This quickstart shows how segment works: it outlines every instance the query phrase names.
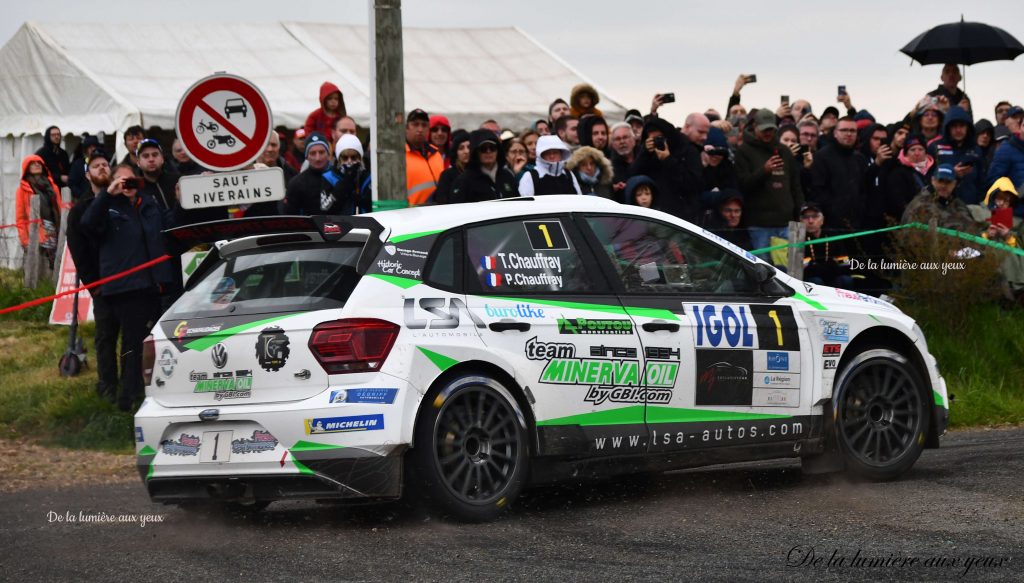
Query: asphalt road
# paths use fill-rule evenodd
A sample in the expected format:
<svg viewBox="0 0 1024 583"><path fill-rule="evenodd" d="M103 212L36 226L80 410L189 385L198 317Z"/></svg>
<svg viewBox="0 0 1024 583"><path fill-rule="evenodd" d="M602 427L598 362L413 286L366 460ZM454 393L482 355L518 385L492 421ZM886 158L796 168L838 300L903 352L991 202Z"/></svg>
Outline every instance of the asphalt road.
<svg viewBox="0 0 1024 583"><path fill-rule="evenodd" d="M132 580L145 582L175 580L341 581L640 580L918 580L999 581L1022 580L1024 563L1024 428L962 432L945 436L942 449L926 451L913 470L900 481L882 484L853 483L840 476L802 476L797 462L785 461L717 467L665 474L647 482L638 481L532 490L499 522L477 525L450 523L396 506L351 509L297 502L276 504L253 518L198 515L150 503L141 484L28 490L2 496L0 509L0 580ZM96 522L97 517L119 520L121 515L137 515L133 522ZM154 515L158 521L140 525L139 515Z"/></svg>

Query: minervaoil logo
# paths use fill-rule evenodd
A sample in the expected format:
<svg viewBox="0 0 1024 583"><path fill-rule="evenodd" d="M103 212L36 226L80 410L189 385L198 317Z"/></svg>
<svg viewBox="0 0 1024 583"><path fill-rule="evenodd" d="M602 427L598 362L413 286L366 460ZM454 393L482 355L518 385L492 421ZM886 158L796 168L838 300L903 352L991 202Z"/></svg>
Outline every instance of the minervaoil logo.
<svg viewBox="0 0 1024 583"><path fill-rule="evenodd" d="M631 320L625 319L598 319L576 318L558 318L558 328L560 334L611 334L622 335L633 334L633 324Z"/></svg>

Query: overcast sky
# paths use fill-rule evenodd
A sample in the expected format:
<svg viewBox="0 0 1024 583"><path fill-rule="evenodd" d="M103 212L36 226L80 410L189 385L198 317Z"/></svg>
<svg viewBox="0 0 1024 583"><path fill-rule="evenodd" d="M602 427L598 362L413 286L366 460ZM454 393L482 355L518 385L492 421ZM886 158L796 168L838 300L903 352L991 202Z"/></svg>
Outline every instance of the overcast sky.
<svg viewBox="0 0 1024 583"><path fill-rule="evenodd" d="M757 73L759 82L744 89L742 102L749 107L777 106L781 94L810 100L816 113L835 102L836 86L845 83L856 107L869 110L881 121L900 119L921 96L939 83L940 66L914 66L898 49L929 27L961 19L990 23L1024 40L1019 2L1003 1L970 4L960 1L903 2L866 0L851 3L738 0L722 1L603 1L553 3L549 0L490 1L486 0L403 0L403 19L405 26L432 27L516 26L531 35L624 105L647 110L653 93L675 91L678 103L664 108L662 113L678 124L689 111L724 108L738 73ZM186 23L263 22L285 20L367 24L369 0L176 0L172 2L37 0L28 3L2 0L4 17L0 23L0 42L6 42L24 22L130 22L142 16L149 22ZM1014 62L984 63L967 68L967 90L981 116L991 118L994 104L1001 99L1024 103L1024 56ZM569 86L561 97L568 98Z"/></svg>

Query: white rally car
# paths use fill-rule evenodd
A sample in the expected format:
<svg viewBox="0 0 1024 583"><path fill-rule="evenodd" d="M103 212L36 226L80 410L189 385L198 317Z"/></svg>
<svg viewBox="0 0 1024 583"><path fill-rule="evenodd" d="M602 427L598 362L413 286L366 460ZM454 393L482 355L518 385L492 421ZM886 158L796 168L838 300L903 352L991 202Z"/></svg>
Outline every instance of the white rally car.
<svg viewBox="0 0 1024 583"><path fill-rule="evenodd" d="M261 507L270 501L300 498L367 501L421 495L450 515L469 520L489 519L508 506L528 483L735 461L799 456L811 471L845 469L868 479L891 479L905 472L945 432L949 403L944 382L917 324L893 305L867 295L800 282L706 231L666 214L591 197L554 196L472 204L406 209L352 217L270 217L186 226L170 232L182 242L218 241L146 342L146 398L135 419L139 471L153 501L183 504L198 502Z"/></svg>

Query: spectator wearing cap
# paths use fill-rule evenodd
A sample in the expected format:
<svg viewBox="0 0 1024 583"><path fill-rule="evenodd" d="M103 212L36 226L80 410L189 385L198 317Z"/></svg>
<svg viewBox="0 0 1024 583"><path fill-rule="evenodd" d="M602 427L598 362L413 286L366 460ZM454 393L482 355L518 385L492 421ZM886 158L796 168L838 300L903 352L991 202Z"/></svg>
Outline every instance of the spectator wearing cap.
<svg viewBox="0 0 1024 583"><path fill-rule="evenodd" d="M609 199L613 198L612 178L613 174L611 163L598 148L583 146L574 152L565 167L573 173L582 190L582 194L598 196Z"/></svg>
<svg viewBox="0 0 1024 583"><path fill-rule="evenodd" d="M319 107L308 115L304 125L305 134L310 136L313 132L317 132L324 136L331 135L336 121L347 114L343 94L338 86L326 80L319 88Z"/></svg>
<svg viewBox="0 0 1024 583"><path fill-rule="evenodd" d="M507 168L504 158L501 154L498 139L490 129L476 129L470 135L470 158L464 173L455 180L448 203L477 202L519 196L514 174Z"/></svg>
<svg viewBox="0 0 1024 583"><path fill-rule="evenodd" d="M95 195L95 199L82 214L81 226L96 242L99 248L99 277L104 278L118 274L163 256L168 250L162 231L176 226L172 210L162 209L154 198L136 189L131 182L138 170L127 164L120 164L115 168L112 181ZM163 311L162 299L181 272L180 264L165 261L103 284L100 293L106 300L122 332L120 359L121 365L121 391L116 403L122 411L130 411L143 396L142 361L143 341ZM146 151L140 142L140 150Z"/></svg>
<svg viewBox="0 0 1024 583"><path fill-rule="evenodd" d="M97 136L86 135L83 140L80 146L80 155L76 157L71 163L68 184L72 194L72 198L76 201L87 194L90 190L90 184L87 175L87 161L94 151L101 146Z"/></svg>
<svg viewBox="0 0 1024 583"><path fill-rule="evenodd" d="M937 226L974 234L974 223L966 204L954 195L957 180L954 167L949 164L943 164L938 166L929 184L909 203L902 218L902 224L917 222L927 224L933 219L937 221Z"/></svg>
<svg viewBox="0 0 1024 583"><path fill-rule="evenodd" d="M568 171L565 166L571 155L569 147L556 136L542 136L538 141L536 167L523 174L518 185L518 193L523 197L559 194L582 194L582 190L572 172Z"/></svg>
<svg viewBox="0 0 1024 583"><path fill-rule="evenodd" d="M810 283L852 290L853 282L849 257L844 241L827 241L819 244L814 241L839 234L824 228L825 216L822 210L816 203L808 202L800 208L800 219L805 227L805 241L809 243L804 246L803 271L803 280Z"/></svg>
<svg viewBox="0 0 1024 583"><path fill-rule="evenodd" d="M732 161L725 134L716 127L710 127L700 155L702 167L702 187L703 191L734 189L738 188L738 183L735 167Z"/></svg>
<svg viewBox="0 0 1024 583"><path fill-rule="evenodd" d="M305 159L308 166L289 182L286 189L286 195L281 205L282 214L294 215L342 214L345 205L334 190L340 178L332 167L332 156L329 142L322 133L314 132L305 141Z"/></svg>
<svg viewBox="0 0 1024 583"><path fill-rule="evenodd" d="M800 165L790 150L779 143L777 137L778 127L774 113L767 109L760 109L753 115L753 123L736 154L736 168L739 188L745 195L745 205L746 223L749 228L752 246L756 249L767 247L772 236L786 238L788 234L788 224L795 216L804 199L800 178Z"/></svg>
<svg viewBox="0 0 1024 583"><path fill-rule="evenodd" d="M470 160L470 133L462 129L457 129L452 133L451 144L446 158L451 161L451 165L441 174L433 198L433 204L449 204L452 189L457 178L463 174Z"/></svg>
<svg viewBox="0 0 1024 583"><path fill-rule="evenodd" d="M287 150L283 155L287 164L292 168L293 172L298 173L305 163L305 147L306 133L304 128L298 128L293 133Z"/></svg>
<svg viewBox="0 0 1024 583"><path fill-rule="evenodd" d="M145 187L141 190L139 194L151 196L157 202L161 209L168 210L175 208L175 185L180 177L166 166L162 148L157 140L149 137L140 141L137 147L136 154L137 165L146 181Z"/></svg>
<svg viewBox="0 0 1024 583"><path fill-rule="evenodd" d="M827 146L835 143L834 134L834 129L840 116L839 109L833 106L826 107L818 121L818 125L819 135L815 150L819 151L823 149Z"/></svg>
<svg viewBox="0 0 1024 583"><path fill-rule="evenodd" d="M58 188L68 186L70 171L70 162L68 154L61 146L63 138L61 130L56 126L49 126L44 133L45 143L34 153L43 159L51 176Z"/></svg>
<svg viewBox="0 0 1024 583"><path fill-rule="evenodd" d="M100 251L99 240L93 237L83 229L82 218L99 193L111 183L111 172L108 156L101 147L92 147L84 163L86 168L85 177L89 188L76 201L67 216L67 245L75 265L78 279L84 286L100 279ZM116 348L120 327L100 286L89 290L92 299L95 330L94 341L98 378L96 390L100 397L113 404L116 400L118 384L118 368Z"/></svg>
<svg viewBox="0 0 1024 583"><path fill-rule="evenodd" d="M744 196L734 188L725 188L713 194L712 208L704 214L703 227L743 249L748 250L753 249L748 229L744 225L743 207L744 203Z"/></svg>
<svg viewBox="0 0 1024 583"><path fill-rule="evenodd" d="M371 212L372 208L372 176L364 161L364 151L360 140L354 135L342 135L335 145L336 170L341 179L335 184L334 191L342 205L341 214L361 214Z"/></svg>
<svg viewBox="0 0 1024 583"><path fill-rule="evenodd" d="M133 125L124 131L123 136L123 144L127 152L120 162L120 164L129 164L138 168L138 161L136 155L139 143L145 138L145 133L142 127L138 125Z"/></svg>
<svg viewBox="0 0 1024 583"><path fill-rule="evenodd" d="M960 106L966 110L970 110L970 104L968 96L957 86L962 78L958 65L954 63L946 63L943 68L940 77L941 83L933 90L926 94L930 97L935 97L944 102L946 106Z"/></svg>
<svg viewBox="0 0 1024 583"><path fill-rule="evenodd" d="M429 116L424 110L416 108L409 113L406 123L406 162L407 184L407 199L409 206L417 206L425 204L431 201L439 179L445 168L443 156L428 140L429 128Z"/></svg>
<svg viewBox="0 0 1024 583"><path fill-rule="evenodd" d="M826 147L818 152L811 169L812 180L809 199L817 203L836 226L849 229L859 229L863 223L866 207L866 172L868 164L863 155L855 149L857 134L857 126L853 118L848 116L840 119L834 131L836 143Z"/></svg>
<svg viewBox="0 0 1024 583"><path fill-rule="evenodd" d="M955 195L968 204L978 204L982 199L986 184L983 155L976 144L973 121L969 112L960 106L952 106L946 114L942 138L929 144L929 152L935 159L937 165L949 164L954 167L958 181Z"/></svg>
<svg viewBox="0 0 1024 583"><path fill-rule="evenodd" d="M449 167L451 163L447 157L447 153L450 147L451 133L452 131L451 124L447 117L440 115L431 115L429 118L429 141L431 145L441 153L445 163L445 168Z"/></svg>
<svg viewBox="0 0 1024 583"><path fill-rule="evenodd" d="M634 161L637 153L636 138L630 123L623 120L613 125L610 131L610 141L612 152L611 160L613 171L612 187L616 194L621 195L630 176L629 168ZM618 195L616 199L622 199Z"/></svg>
<svg viewBox="0 0 1024 583"><path fill-rule="evenodd" d="M915 134L906 138L904 145L897 155L896 164L884 176L885 208L885 213L897 222L903 215L906 207L915 196L928 186L935 167L934 158L927 153L924 137Z"/></svg>
<svg viewBox="0 0 1024 583"><path fill-rule="evenodd" d="M639 110L633 109L627 111L623 121L629 124L633 131L634 135L634 140L637 144L644 128L644 119Z"/></svg>

